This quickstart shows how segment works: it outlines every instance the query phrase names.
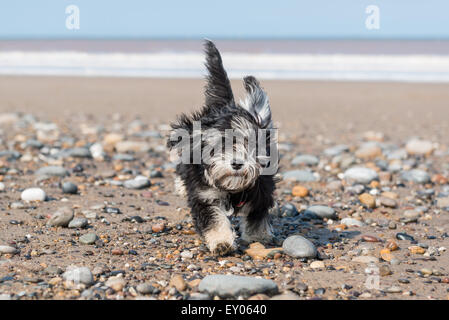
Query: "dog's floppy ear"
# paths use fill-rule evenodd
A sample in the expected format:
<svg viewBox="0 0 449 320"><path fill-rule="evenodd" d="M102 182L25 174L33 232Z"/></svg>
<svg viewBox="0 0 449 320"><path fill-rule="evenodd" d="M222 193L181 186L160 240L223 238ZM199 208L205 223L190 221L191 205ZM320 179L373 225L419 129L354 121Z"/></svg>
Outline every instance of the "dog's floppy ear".
<svg viewBox="0 0 449 320"><path fill-rule="evenodd" d="M208 74L206 78L207 82L205 89L206 102L206 106L213 107L217 106L220 107L234 102L234 99L229 79L223 66L220 54L213 42L209 40L205 40L205 45L206 61L205 65L208 71Z"/></svg>
<svg viewBox="0 0 449 320"><path fill-rule="evenodd" d="M247 92L247 96L246 96L244 101L241 102L242 107L251 113L258 123L262 128L266 128L271 127L272 123L271 118L271 111L268 97L264 90L260 86L259 81L255 77L251 76L244 77L244 86Z"/></svg>

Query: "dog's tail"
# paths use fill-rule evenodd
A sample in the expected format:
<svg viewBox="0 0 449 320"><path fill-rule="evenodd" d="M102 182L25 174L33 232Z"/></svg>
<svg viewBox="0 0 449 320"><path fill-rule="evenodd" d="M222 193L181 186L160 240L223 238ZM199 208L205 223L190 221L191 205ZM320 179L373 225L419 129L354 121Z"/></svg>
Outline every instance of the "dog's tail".
<svg viewBox="0 0 449 320"><path fill-rule="evenodd" d="M205 65L208 71L208 74L206 78L207 82L205 89L206 102L206 106L212 107L216 106L220 107L234 102L234 99L229 79L225 70L224 69L220 53L213 42L206 39L205 44L206 61Z"/></svg>

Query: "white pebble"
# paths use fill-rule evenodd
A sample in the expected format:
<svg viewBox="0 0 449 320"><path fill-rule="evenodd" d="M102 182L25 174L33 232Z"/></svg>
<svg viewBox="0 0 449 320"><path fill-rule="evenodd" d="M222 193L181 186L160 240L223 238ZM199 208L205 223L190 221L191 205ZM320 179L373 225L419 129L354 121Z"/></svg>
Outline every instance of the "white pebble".
<svg viewBox="0 0 449 320"><path fill-rule="evenodd" d="M24 201L43 201L46 199L46 195L45 191L39 188L31 188L24 190L21 195L21 199Z"/></svg>

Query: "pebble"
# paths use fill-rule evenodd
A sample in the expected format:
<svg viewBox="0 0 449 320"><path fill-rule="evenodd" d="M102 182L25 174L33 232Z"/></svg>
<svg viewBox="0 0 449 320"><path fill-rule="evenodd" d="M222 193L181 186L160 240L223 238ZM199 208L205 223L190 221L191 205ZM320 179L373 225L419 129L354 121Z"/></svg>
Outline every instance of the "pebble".
<svg viewBox="0 0 449 320"><path fill-rule="evenodd" d="M292 195L296 197L306 197L309 193L308 189L300 185L296 185L292 190Z"/></svg>
<svg viewBox="0 0 449 320"><path fill-rule="evenodd" d="M68 207L63 207L59 209L50 217L50 218L47 223L47 225L52 226L56 226L67 227L70 222L73 218L74 214L72 209Z"/></svg>
<svg viewBox="0 0 449 320"><path fill-rule="evenodd" d="M185 250L181 252L180 255L183 259L192 259L194 255L191 251Z"/></svg>
<svg viewBox="0 0 449 320"><path fill-rule="evenodd" d="M319 163L319 159L316 156L305 154L304 155L300 155L295 157L291 162L292 165L303 165L314 166L318 164Z"/></svg>
<svg viewBox="0 0 449 320"><path fill-rule="evenodd" d="M21 199L24 201L45 201L46 197L46 195L45 191L39 188L28 188L30 189L25 189L21 194Z"/></svg>
<svg viewBox="0 0 449 320"><path fill-rule="evenodd" d="M420 216L420 213L418 211L414 210L405 210L403 214L403 215L406 220L406 222L416 222Z"/></svg>
<svg viewBox="0 0 449 320"><path fill-rule="evenodd" d="M344 179L348 181L349 183L349 181L362 184L368 184L372 181L378 179L378 175L377 172L372 169L361 167L354 167L345 171L344 175Z"/></svg>
<svg viewBox="0 0 449 320"><path fill-rule="evenodd" d="M281 252L284 250L281 248L265 248L265 246L258 242L254 242L256 243L252 243L249 245L249 249L245 250L245 253L250 256L253 260L262 260L266 258L267 257L272 256L276 253Z"/></svg>
<svg viewBox="0 0 449 320"><path fill-rule="evenodd" d="M372 143L367 143L361 146L355 153L356 157L367 160L372 159L374 159L382 155L382 149L377 145L379 144L375 143L370 142Z"/></svg>
<svg viewBox="0 0 449 320"><path fill-rule="evenodd" d="M412 246L408 247L408 248L410 252L410 253L415 254L423 254L427 251L425 249L419 246Z"/></svg>
<svg viewBox="0 0 449 320"><path fill-rule="evenodd" d="M394 286L387 288L385 291L388 293L401 293L402 291L402 289L401 288L396 286Z"/></svg>
<svg viewBox="0 0 449 320"><path fill-rule="evenodd" d="M368 264L374 263L378 263L379 261L379 259L373 256L357 256L353 258L352 259L353 262Z"/></svg>
<svg viewBox="0 0 449 320"><path fill-rule="evenodd" d="M240 296L247 298L255 294L261 293L271 296L278 293L278 289L277 285L274 281L266 279L245 276L229 275L208 275L202 279L198 287L198 291L207 293L211 296L218 296L222 298L236 298Z"/></svg>
<svg viewBox="0 0 449 320"><path fill-rule="evenodd" d="M418 139L413 139L408 142L407 143L405 148L408 153L412 155L430 155L432 152L434 148L433 143L429 141Z"/></svg>
<svg viewBox="0 0 449 320"><path fill-rule="evenodd" d="M314 205L309 207L308 207L304 213L305 214L310 213L315 215L321 218L332 219L336 218L336 211L332 208L327 206L321 205Z"/></svg>
<svg viewBox="0 0 449 320"><path fill-rule="evenodd" d="M151 148L150 144L145 142L137 141L120 141L115 144L115 148L118 153L137 152L148 152Z"/></svg>
<svg viewBox="0 0 449 320"><path fill-rule="evenodd" d="M383 196L379 198L379 203L384 206L390 208L396 208L397 206L397 201L394 199L387 197Z"/></svg>
<svg viewBox="0 0 449 320"><path fill-rule="evenodd" d="M311 268L314 269L324 269L325 267L325 265L323 261L313 261L310 265Z"/></svg>
<svg viewBox="0 0 449 320"><path fill-rule="evenodd" d="M69 267L66 271L62 276L67 281L72 281L76 283L81 283L87 285L92 285L94 282L94 278L92 273L89 268L85 267Z"/></svg>
<svg viewBox="0 0 449 320"><path fill-rule="evenodd" d="M379 274L382 276L387 276L392 274L393 273L389 266L385 265L381 265L383 266L380 266L379 270Z"/></svg>
<svg viewBox="0 0 449 320"><path fill-rule="evenodd" d="M173 275L170 281L169 285L174 287L180 292L186 290L187 286L187 285L185 281L181 275L177 274L178 275Z"/></svg>
<svg viewBox="0 0 449 320"><path fill-rule="evenodd" d="M88 224L88 222L86 218L82 218L78 217L79 218L73 218L75 219L71 220L68 226L70 228L85 228Z"/></svg>
<svg viewBox="0 0 449 320"><path fill-rule="evenodd" d="M317 179L313 173L309 171L303 170L291 170L293 171L288 171L283 173L282 175L284 180L293 180L299 182L310 182L317 181Z"/></svg>
<svg viewBox="0 0 449 320"><path fill-rule="evenodd" d="M313 243L307 239L299 235L291 236L284 240L282 247L285 253L294 258L312 258L316 257L317 253L317 249Z"/></svg>
<svg viewBox="0 0 449 320"><path fill-rule="evenodd" d="M123 290L127 283L125 279L124 279L120 276L113 276L108 279L105 284L108 287L112 288L114 291L119 292Z"/></svg>
<svg viewBox="0 0 449 320"><path fill-rule="evenodd" d="M64 177L70 174L69 173L65 168L58 166L46 166L48 167L43 167L37 170L35 173L37 176L46 177L51 177L55 176L60 177Z"/></svg>
<svg viewBox="0 0 449 320"><path fill-rule="evenodd" d="M414 242L416 240L413 237L405 233L397 233L396 236L397 239L400 240L406 240Z"/></svg>
<svg viewBox="0 0 449 320"><path fill-rule="evenodd" d="M371 208L375 208L376 206L376 202L375 198L371 195L367 193L364 193L359 196L359 201L363 204L367 206L365 207Z"/></svg>
<svg viewBox="0 0 449 320"><path fill-rule="evenodd" d="M125 188L138 190L146 188L152 185L149 179L144 176L138 176L134 178L135 179L125 181L123 184Z"/></svg>
<svg viewBox="0 0 449 320"><path fill-rule="evenodd" d="M345 225L349 227L354 226L356 226L361 227L365 225L362 221L352 218L347 217L347 218L342 219L340 222Z"/></svg>
<svg viewBox="0 0 449 320"><path fill-rule="evenodd" d="M280 208L280 212L281 216L286 217L293 217L298 215L299 213L295 205L291 203L286 203Z"/></svg>
<svg viewBox="0 0 449 320"><path fill-rule="evenodd" d="M94 244L96 241L98 237L97 236L95 233L87 233L79 238L80 243L88 245Z"/></svg>
<svg viewBox="0 0 449 320"><path fill-rule="evenodd" d="M6 188L4 183L0 182L0 192L4 191L5 189Z"/></svg>
<svg viewBox="0 0 449 320"><path fill-rule="evenodd" d="M442 209L445 208L449 208L449 197L444 197L446 198L438 198L437 201L437 207Z"/></svg>
<svg viewBox="0 0 449 320"><path fill-rule="evenodd" d="M155 292L156 288L150 284L148 283L142 283L136 286L136 288L137 292L141 294L152 294Z"/></svg>
<svg viewBox="0 0 449 320"><path fill-rule="evenodd" d="M349 151L349 147L346 145L337 145L332 147L331 147L324 150L324 154L327 156L333 157L341 154L341 153Z"/></svg>
<svg viewBox="0 0 449 320"><path fill-rule="evenodd" d="M4 245L0 245L0 253L3 254L14 254L18 253L18 250L15 248L10 246Z"/></svg>
<svg viewBox="0 0 449 320"><path fill-rule="evenodd" d="M78 188L77 185L71 182L64 182L62 185L62 189L63 193L68 194L76 194L78 192Z"/></svg>
<svg viewBox="0 0 449 320"><path fill-rule="evenodd" d="M152 231L156 233L158 233L164 231L165 227L165 224L163 223L156 223L158 224L153 224L152 227Z"/></svg>
<svg viewBox="0 0 449 320"><path fill-rule="evenodd" d="M402 180L409 182L413 182L421 184L430 183L431 179L430 175L426 172L422 170L418 169L412 169L414 170L405 171L401 172L400 176Z"/></svg>
<svg viewBox="0 0 449 320"><path fill-rule="evenodd" d="M393 255L392 255L390 250L385 248L380 251L380 257L385 261L389 262L393 259Z"/></svg>

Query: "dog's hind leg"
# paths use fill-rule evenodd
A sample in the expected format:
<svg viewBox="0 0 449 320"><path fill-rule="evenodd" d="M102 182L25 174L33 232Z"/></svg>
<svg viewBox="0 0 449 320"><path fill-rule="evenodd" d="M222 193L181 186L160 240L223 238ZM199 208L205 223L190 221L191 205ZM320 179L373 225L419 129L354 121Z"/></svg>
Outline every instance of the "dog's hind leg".
<svg viewBox="0 0 449 320"><path fill-rule="evenodd" d="M197 231L203 236L210 251L217 255L224 255L235 250L235 240L236 236L230 221L227 216L225 210L218 206L208 206L199 204L191 208Z"/></svg>

